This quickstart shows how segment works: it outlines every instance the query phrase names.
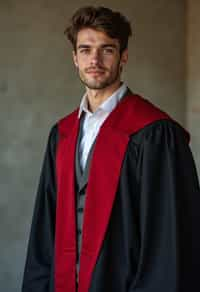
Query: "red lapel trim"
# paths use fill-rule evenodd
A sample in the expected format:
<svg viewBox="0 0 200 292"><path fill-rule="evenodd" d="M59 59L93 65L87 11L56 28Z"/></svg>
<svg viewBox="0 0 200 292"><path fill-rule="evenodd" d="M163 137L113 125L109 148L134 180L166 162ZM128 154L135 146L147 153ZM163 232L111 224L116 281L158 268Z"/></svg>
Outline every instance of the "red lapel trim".
<svg viewBox="0 0 200 292"><path fill-rule="evenodd" d="M109 221L120 175L121 166L129 139L128 135L121 132L121 133L110 128L106 128L104 131L100 131L96 143L93 155L87 189L87 193L85 205L82 239L82 246L80 262L79 285L78 292L88 292L92 274L106 231Z"/></svg>
<svg viewBox="0 0 200 292"><path fill-rule="evenodd" d="M56 222L55 256L55 292L64 292L68 291L72 292L76 291L75 281L76 271L75 269L76 265L76 225L75 202L75 172L74 161L76 142L79 126L79 119L76 118L78 112L75 112L66 119L59 122L59 140L56 159L57 175L57 199Z"/></svg>
<svg viewBox="0 0 200 292"><path fill-rule="evenodd" d="M78 292L88 292L94 267L104 238L109 221L120 175L120 172L130 135L138 131L147 125L157 120L164 119L171 119L168 115L157 108L147 101L136 95L131 95L123 98L122 100L104 123L98 135L93 155L88 183L84 214L82 246L80 261L79 286ZM57 159L57 187L58 189L56 227L56 277L55 281L56 285L56 292L75 292L76 237L75 211L75 191L74 184L75 180L74 176L75 172L74 166L75 150L79 125L78 114L78 110L59 123L59 129L60 139L58 144Z"/></svg>

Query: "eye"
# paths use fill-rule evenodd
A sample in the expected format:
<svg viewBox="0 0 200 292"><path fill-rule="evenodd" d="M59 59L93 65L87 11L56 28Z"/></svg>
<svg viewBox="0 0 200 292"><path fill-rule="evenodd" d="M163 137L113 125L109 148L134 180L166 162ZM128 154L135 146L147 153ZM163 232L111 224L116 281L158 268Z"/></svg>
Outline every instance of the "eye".
<svg viewBox="0 0 200 292"><path fill-rule="evenodd" d="M78 51L82 54L89 54L90 50L89 48L83 48Z"/></svg>
<svg viewBox="0 0 200 292"><path fill-rule="evenodd" d="M114 53L114 49L110 47L107 47L103 49L103 52L106 54L113 54Z"/></svg>

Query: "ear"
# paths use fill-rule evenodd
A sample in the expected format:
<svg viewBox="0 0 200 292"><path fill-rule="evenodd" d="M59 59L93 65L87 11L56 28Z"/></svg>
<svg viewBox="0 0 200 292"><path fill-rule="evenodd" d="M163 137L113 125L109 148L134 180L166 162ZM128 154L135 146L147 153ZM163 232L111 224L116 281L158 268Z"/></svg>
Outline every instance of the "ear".
<svg viewBox="0 0 200 292"><path fill-rule="evenodd" d="M72 53L73 57L73 61L76 67L78 67L77 55L75 51L73 49Z"/></svg>
<svg viewBox="0 0 200 292"><path fill-rule="evenodd" d="M126 49L122 52L121 56L121 60L120 61L121 65L125 65L127 63L128 59L128 49Z"/></svg>

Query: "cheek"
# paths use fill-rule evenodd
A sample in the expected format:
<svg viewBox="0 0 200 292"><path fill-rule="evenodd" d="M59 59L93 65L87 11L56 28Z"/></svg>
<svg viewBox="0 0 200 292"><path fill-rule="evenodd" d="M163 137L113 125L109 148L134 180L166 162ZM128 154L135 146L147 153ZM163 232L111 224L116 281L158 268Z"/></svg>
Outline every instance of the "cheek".
<svg viewBox="0 0 200 292"><path fill-rule="evenodd" d="M113 72L118 71L119 63L114 62L110 62L109 64L108 62L106 66L110 72Z"/></svg>
<svg viewBox="0 0 200 292"><path fill-rule="evenodd" d="M118 56L104 56L104 58L102 60L103 62L106 66L107 67L111 69L111 70L117 68L120 61Z"/></svg>
<svg viewBox="0 0 200 292"><path fill-rule="evenodd" d="M78 61L78 68L81 70L83 70L88 67L90 63L90 59L86 56L84 58L80 58Z"/></svg>

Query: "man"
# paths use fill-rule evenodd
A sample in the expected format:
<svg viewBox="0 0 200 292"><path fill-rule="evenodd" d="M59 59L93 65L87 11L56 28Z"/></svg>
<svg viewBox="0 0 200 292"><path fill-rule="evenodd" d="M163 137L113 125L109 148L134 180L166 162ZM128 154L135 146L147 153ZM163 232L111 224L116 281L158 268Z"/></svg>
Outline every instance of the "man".
<svg viewBox="0 0 200 292"><path fill-rule="evenodd" d="M200 250L200 237L198 229L199 220L200 194L196 171L188 144L190 135L166 114L141 97L132 93L121 80L121 72L128 59L128 39L131 34L131 27L126 18L119 13L103 7L83 7L75 13L66 33L73 46L73 58L81 80L86 88L86 92L78 109L60 121L52 128L49 138L37 196L30 237L22 291L27 292L143 292L177 292L200 291L199 276Z"/></svg>

